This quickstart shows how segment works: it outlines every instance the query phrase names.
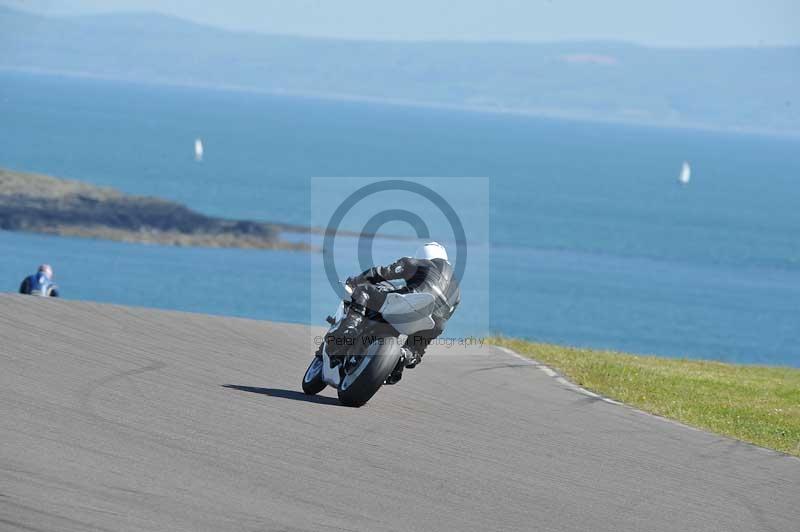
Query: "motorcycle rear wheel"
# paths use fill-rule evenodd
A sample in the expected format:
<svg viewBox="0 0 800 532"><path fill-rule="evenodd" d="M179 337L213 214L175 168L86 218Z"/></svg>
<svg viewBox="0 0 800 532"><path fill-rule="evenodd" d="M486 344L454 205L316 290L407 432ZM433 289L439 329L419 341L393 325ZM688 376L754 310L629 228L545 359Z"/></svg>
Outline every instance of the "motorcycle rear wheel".
<svg viewBox="0 0 800 532"><path fill-rule="evenodd" d="M378 390L393 370L401 356L401 351L399 346L393 338L388 338L383 341L376 341L369 346L362 360L348 373L343 376L338 391L339 402L346 406L357 407L364 406Z"/></svg>

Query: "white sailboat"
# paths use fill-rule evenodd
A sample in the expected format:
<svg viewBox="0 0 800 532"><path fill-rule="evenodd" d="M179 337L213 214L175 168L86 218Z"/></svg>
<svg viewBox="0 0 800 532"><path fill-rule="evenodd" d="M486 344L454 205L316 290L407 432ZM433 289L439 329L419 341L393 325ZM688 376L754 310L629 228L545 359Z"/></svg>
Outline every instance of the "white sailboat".
<svg viewBox="0 0 800 532"><path fill-rule="evenodd" d="M691 168L688 161L684 161L682 165L681 171L679 175L678 180L680 184L685 185L689 183L691 178Z"/></svg>
<svg viewBox="0 0 800 532"><path fill-rule="evenodd" d="M199 137L195 141L194 147L195 153L195 160L197 161L201 161L203 160L203 156L204 150L202 141Z"/></svg>

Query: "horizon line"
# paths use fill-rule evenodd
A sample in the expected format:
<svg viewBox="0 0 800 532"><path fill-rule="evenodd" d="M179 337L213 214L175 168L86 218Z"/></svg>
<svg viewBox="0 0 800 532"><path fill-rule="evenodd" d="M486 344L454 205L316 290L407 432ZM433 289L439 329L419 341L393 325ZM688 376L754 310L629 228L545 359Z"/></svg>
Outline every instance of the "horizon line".
<svg viewBox="0 0 800 532"><path fill-rule="evenodd" d="M0 9L29 16L60 20L83 19L98 19L110 17L150 16L232 34L265 37L361 43L374 43L448 45L458 44L467 45L549 45L590 44L619 45L647 49L670 50L691 50L706 51L710 50L763 49L785 49L800 48L800 41L792 43L720 44L694 45L682 45L677 43L659 44L651 44L630 40L598 37L547 39L494 38L434 37L412 38L397 37L383 38L375 36L353 37L330 35L272 32L246 28L238 28L222 25L216 25L150 9L125 9L109 11L97 11L73 14L57 13L53 14L29 9L19 6L12 6L0 0Z"/></svg>

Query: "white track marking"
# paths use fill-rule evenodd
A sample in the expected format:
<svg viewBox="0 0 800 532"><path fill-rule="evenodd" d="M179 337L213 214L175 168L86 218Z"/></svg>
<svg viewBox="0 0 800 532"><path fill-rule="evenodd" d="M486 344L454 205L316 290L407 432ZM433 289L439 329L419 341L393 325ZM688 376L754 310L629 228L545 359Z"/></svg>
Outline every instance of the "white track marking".
<svg viewBox="0 0 800 532"><path fill-rule="evenodd" d="M533 359L523 356L508 348L501 346L492 346L503 352L536 367L548 376L555 379L558 383L586 396L594 398L610 404L618 405L622 405L622 403L593 392L571 382L546 365Z"/></svg>
<svg viewBox="0 0 800 532"><path fill-rule="evenodd" d="M612 399L603 396L582 387L571 382L546 365L534 359L521 355L510 349L502 346L493 345L491 346L532 366L533 365L560 384L574 391L593 398L597 399L606 403L625 407L637 413L688 429L700 432L709 432L704 429L685 424L679 421L653 414ZM757 450L775 456L797 458L778 451L735 439L725 435L715 434L721 438L735 442L738 444L748 445Z"/></svg>

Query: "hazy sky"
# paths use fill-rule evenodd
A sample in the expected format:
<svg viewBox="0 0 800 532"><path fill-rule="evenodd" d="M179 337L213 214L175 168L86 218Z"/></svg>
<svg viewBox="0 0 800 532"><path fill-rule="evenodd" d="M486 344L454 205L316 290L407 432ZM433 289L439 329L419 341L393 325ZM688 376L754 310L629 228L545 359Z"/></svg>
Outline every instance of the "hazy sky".
<svg viewBox="0 0 800 532"><path fill-rule="evenodd" d="M543 40L587 39L616 39L654 45L683 46L703 46L800 44L800 0L440 0L83 0L0 0L0 3L52 14L78 14L126 10L147 10L170 14L200 22L233 29L243 29L273 33L353 38L394 39Z"/></svg>

